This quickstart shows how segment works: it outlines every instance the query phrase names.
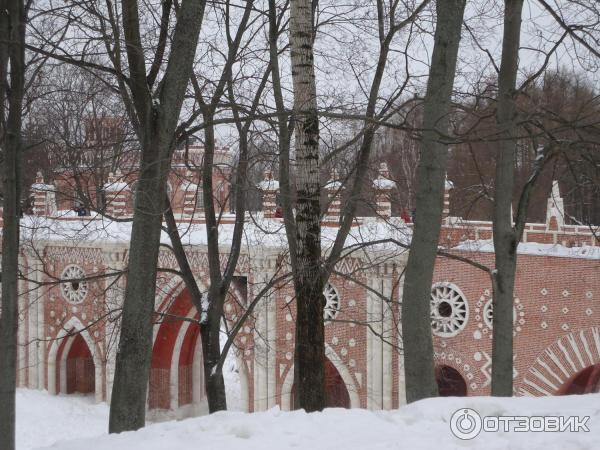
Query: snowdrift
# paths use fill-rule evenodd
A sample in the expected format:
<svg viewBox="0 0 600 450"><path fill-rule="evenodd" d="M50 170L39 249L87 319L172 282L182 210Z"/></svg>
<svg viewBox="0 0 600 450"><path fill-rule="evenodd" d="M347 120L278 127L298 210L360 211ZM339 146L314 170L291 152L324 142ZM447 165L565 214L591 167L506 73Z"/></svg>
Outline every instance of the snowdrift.
<svg viewBox="0 0 600 450"><path fill-rule="evenodd" d="M454 449L476 448L495 449L534 449L555 450L600 449L600 394L564 397L524 398L501 399L488 397L444 398L426 400L392 411L379 411L328 409L321 413L306 414L302 411L284 412L277 409L259 413L226 412L198 418L151 424L142 430L116 435L107 435L108 407L104 404L94 405L90 399L78 397L53 397L39 391L19 390L17 402L17 445L19 450L46 448L58 450L138 450L198 449L233 450L303 449L313 450ZM589 432L482 432L471 440L460 440L450 431L450 420L454 411L470 407L482 416L590 416L586 422Z"/></svg>

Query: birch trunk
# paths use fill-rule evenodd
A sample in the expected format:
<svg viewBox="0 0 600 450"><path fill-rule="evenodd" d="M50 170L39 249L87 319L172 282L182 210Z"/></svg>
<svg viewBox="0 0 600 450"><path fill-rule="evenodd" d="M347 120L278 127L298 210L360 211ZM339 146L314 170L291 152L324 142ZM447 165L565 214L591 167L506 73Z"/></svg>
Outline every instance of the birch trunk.
<svg viewBox="0 0 600 450"><path fill-rule="evenodd" d="M314 31L312 5L311 0L292 0L290 16L290 36L295 122L295 144L297 163L296 240L296 269L294 275L297 308L294 373L296 404L308 412L322 410L324 406L324 331L323 312L324 308L323 283L321 275L320 200L319 157L319 124L318 120L313 47Z"/></svg>

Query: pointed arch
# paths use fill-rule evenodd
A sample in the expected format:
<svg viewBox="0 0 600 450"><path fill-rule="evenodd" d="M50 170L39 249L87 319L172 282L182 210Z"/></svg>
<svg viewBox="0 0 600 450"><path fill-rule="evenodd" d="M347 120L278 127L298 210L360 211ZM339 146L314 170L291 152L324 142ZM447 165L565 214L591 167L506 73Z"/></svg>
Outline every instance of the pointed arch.
<svg viewBox="0 0 600 450"><path fill-rule="evenodd" d="M90 335L88 331L82 323L77 317L71 317L56 334L55 338L50 346L47 362L47 389L50 394L67 393L66 376L67 371L66 366L68 354L77 334L84 340L91 354L94 365L95 400L99 402L103 400L103 381L102 373L103 367L100 349Z"/></svg>
<svg viewBox="0 0 600 450"><path fill-rule="evenodd" d="M347 390L350 402L350 408L360 408L360 399L358 389L352 375L347 367L333 349L326 343L325 350L325 355L338 372ZM292 396L294 381L294 366L292 365L289 369L282 384L281 395L281 409L287 411L291 410L292 402Z"/></svg>

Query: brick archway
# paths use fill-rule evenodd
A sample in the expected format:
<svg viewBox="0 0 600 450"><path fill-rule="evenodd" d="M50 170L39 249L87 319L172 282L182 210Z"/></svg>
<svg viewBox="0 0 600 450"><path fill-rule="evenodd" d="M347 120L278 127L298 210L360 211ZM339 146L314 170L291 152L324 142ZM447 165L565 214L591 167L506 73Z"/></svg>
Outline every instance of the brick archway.
<svg viewBox="0 0 600 450"><path fill-rule="evenodd" d="M47 389L50 394L69 393L68 380L68 361L71 356L71 367L77 367L76 359L85 359L88 369L87 376L88 380L93 379L92 388L87 388L88 393L95 393L95 401L102 401L105 397L104 374L101 350L77 317L73 317L64 324L64 328L58 332L48 350L47 359ZM79 379L83 376L83 371L79 373ZM93 373L93 377L89 372Z"/></svg>
<svg viewBox="0 0 600 450"><path fill-rule="evenodd" d="M590 367L600 363L600 327L592 327L564 335L553 344L545 349L536 359L534 363L527 372L522 382L518 388L518 394L525 396L546 396L559 394L564 385L575 380L578 374Z"/></svg>
<svg viewBox="0 0 600 450"><path fill-rule="evenodd" d="M330 360L326 357L325 362L325 407L330 408L336 407L349 409L351 405L349 393L347 388L339 372ZM290 409L295 411L295 383L291 387Z"/></svg>
<svg viewBox="0 0 600 450"><path fill-rule="evenodd" d="M357 408L361 407L358 386L349 370L340 358L330 346L326 344L325 349L326 360L330 362L335 368L340 377L349 396L349 408ZM292 395L294 372L294 367L292 364L281 382L280 393L280 405L282 409L287 411L291 410L292 404Z"/></svg>
<svg viewBox="0 0 600 450"><path fill-rule="evenodd" d="M160 321L153 345L149 381L148 408L166 410L178 408L179 398L178 390L179 353L183 344L181 336L183 331L184 340L190 323L178 318L196 317L188 290L183 289L165 312L174 317L164 317ZM192 353L188 358L190 362L194 359ZM191 353L186 347L185 353ZM188 340L188 346L192 341Z"/></svg>
<svg viewBox="0 0 600 450"><path fill-rule="evenodd" d="M440 366L436 366L435 371L436 380L439 392L439 396L443 397L452 396L467 396L467 385L465 380L459 371L452 367L447 365L442 365Z"/></svg>
<svg viewBox="0 0 600 450"><path fill-rule="evenodd" d="M155 328L149 381L148 400L148 409L152 411L150 416L160 419L165 410L175 411L178 418L196 416L206 412L206 400L201 338L198 325L189 319L200 319L189 293L181 283L175 289L171 298L161 300L161 309L169 315L156 318L158 322ZM239 293L232 289L231 303L239 304ZM247 389L247 383L242 383L242 389ZM247 397L247 392L242 392L243 396Z"/></svg>
<svg viewBox="0 0 600 450"><path fill-rule="evenodd" d="M600 364L596 364L587 367L573 376L562 385L557 391L557 395L576 395L600 392Z"/></svg>

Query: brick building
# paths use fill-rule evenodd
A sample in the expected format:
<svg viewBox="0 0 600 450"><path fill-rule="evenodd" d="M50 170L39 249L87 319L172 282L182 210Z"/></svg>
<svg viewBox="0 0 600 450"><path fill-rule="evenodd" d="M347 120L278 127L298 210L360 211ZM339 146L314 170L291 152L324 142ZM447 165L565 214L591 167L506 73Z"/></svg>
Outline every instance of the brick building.
<svg viewBox="0 0 600 450"><path fill-rule="evenodd" d="M113 172L103 187L106 215L78 216L65 208L66 200L75 196L64 191L65 172L51 184L40 177L32 187L34 201L33 214L23 217L21 325L19 331L19 385L60 393L93 393L98 401L110 400L118 331L119 308L122 303L131 223L120 220L132 216L135 176ZM600 247L589 227L564 224L559 186L556 182L548 200L547 223L528 224L519 251L514 312L515 394L535 396L597 391L600 374ZM391 214L390 198L395 188L384 165L374 183L378 216L357 218L346 244L361 247L339 262L325 290L327 396L329 406L393 409L405 403L400 315L403 275L412 225ZM485 395L490 393L491 365L491 283L487 272L453 258L440 257L436 264L431 300L431 319L440 392L445 395ZM193 322L163 317L199 317L181 280L171 272L160 271L154 308L157 312L148 398L149 414L155 417L185 417L206 411L199 332ZM236 336L233 356L237 361L244 409L257 412L279 404L283 409L293 408L294 301L291 283L275 283ZM236 322L255 297L281 270L287 270L285 235L275 202L279 185L270 172L258 186L263 194L263 212L248 214L240 260L225 309L227 325ZM208 284L206 234L199 183L190 182L189 167L176 157L169 189L176 217L185 230L184 240L192 268L203 292ZM450 252L493 267L490 222L470 222L452 216L446 207L440 245ZM224 250L229 244L234 220L227 208L230 155L227 149L220 149L215 170ZM332 202L323 222L323 246L326 250L335 237L340 211L340 188L335 172L326 187ZM176 259L166 247L159 255L159 268L177 269ZM202 147L191 148L198 163L202 160ZM447 182L446 205L452 184ZM388 242L370 245L384 237Z"/></svg>

